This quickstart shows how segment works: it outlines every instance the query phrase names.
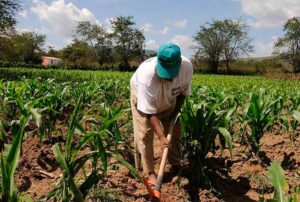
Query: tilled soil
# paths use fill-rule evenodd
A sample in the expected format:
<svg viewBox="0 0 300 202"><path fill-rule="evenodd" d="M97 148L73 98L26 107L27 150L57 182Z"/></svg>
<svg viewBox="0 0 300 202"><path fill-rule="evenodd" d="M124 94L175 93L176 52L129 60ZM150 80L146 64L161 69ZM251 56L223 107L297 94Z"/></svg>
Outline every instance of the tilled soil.
<svg viewBox="0 0 300 202"><path fill-rule="evenodd" d="M51 148L54 143L58 141L57 139L52 142L50 140L44 141L40 144L37 136L27 136L24 141L22 145L22 151L21 156L18 168L15 177L17 186L20 191L30 194L33 198L38 199L42 199L55 187L56 183L61 171L58 167Z"/></svg>
<svg viewBox="0 0 300 202"><path fill-rule="evenodd" d="M171 182L173 177L169 171L170 167L166 166L166 172L162 189L162 201L226 201L230 202L249 201L258 201L260 194L264 194L267 198L272 196L273 189L268 179L267 168L272 160L278 160L281 164L285 172L288 183L291 188L299 184L300 180L300 139L299 134L294 142L291 141L288 133L277 135L270 133L266 133L261 140L260 158L247 157L249 152L245 146L234 142L233 159L230 161L228 149L221 153L220 149L214 154L210 152L207 158L207 165L206 172L210 186L200 187L196 190L192 190L187 177L190 168L184 167L181 178L174 184ZM22 147L22 152L15 179L19 190L28 193L35 199L43 199L56 185L59 180L61 172L55 161L51 147L57 142L64 142L63 138L60 136L46 140L39 144L37 136L29 135L25 138ZM103 179L99 185L99 190L94 190L92 196L94 193L93 199L102 199L102 201L149 201L149 195L143 184L134 179L126 168L122 166L118 166L110 168L105 179ZM157 138L154 143L156 160L156 169L158 169L161 151ZM108 191L99 191L104 188ZM111 158L111 162L115 161Z"/></svg>

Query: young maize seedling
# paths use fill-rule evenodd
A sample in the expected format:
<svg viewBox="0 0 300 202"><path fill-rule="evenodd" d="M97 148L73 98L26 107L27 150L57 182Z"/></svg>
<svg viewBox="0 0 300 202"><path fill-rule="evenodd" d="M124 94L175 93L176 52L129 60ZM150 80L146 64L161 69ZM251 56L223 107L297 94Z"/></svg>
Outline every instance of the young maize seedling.
<svg viewBox="0 0 300 202"><path fill-rule="evenodd" d="M243 126L248 125L251 129L251 133L245 136L251 149L253 153L253 155L257 155L260 147L260 141L265 131L272 127L275 122L278 118L278 112L281 110L277 108L277 104L282 98L280 97L274 100L271 96L266 94L264 89L260 89L258 93L254 92L250 93L249 102L245 106L243 110Z"/></svg>
<svg viewBox="0 0 300 202"><path fill-rule="evenodd" d="M219 135L223 147L226 143L229 147L230 153L231 156L232 148L232 142L231 137L228 131L225 127L227 122L231 119L233 112L237 109L234 107L228 111L220 110L220 104L214 104L203 102L198 104L194 104L192 100L187 100L184 106L183 110L181 114L181 119L183 127L183 137L184 155L188 160L191 165L192 169L195 173L196 177L193 177L194 182L193 183L195 186L200 184L200 180L204 173L205 160L208 153L214 146L216 137Z"/></svg>
<svg viewBox="0 0 300 202"><path fill-rule="evenodd" d="M300 198L299 199L300 191L300 186L294 188L292 193L291 195L287 195L287 190L288 192L289 187L285 178L284 170L283 170L278 161L273 161L269 167L268 168L269 174L269 178L271 182L274 187L274 190L273 199L265 199L264 196L260 196L259 202L298 202Z"/></svg>

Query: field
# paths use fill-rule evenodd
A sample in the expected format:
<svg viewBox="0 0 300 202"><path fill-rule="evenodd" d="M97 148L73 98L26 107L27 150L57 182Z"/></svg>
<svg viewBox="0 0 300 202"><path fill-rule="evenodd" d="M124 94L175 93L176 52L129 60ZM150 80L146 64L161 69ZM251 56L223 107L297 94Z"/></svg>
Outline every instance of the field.
<svg viewBox="0 0 300 202"><path fill-rule="evenodd" d="M19 199L25 201L39 200L58 201L149 201L149 196L141 180L139 171L134 170L133 151L133 137L129 98L130 98L129 80L132 73L92 71L51 70L0 68L0 132L2 201ZM162 192L162 201L256 201L280 196L283 201L299 201L300 159L300 82L296 80L286 80L244 76L193 75L193 94L186 101L180 115L183 132L182 142L183 146L183 169L179 177L174 178L167 167ZM154 143L157 166L161 152L157 138Z"/></svg>

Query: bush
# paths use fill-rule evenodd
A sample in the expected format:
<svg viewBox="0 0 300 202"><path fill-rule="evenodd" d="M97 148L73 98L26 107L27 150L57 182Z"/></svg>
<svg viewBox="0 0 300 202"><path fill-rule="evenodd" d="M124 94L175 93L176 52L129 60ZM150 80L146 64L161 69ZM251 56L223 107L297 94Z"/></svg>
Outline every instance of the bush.
<svg viewBox="0 0 300 202"><path fill-rule="evenodd" d="M5 68L10 68L14 67L21 68L46 68L43 65L39 64L30 64L23 62L16 62L4 61L0 61L0 67Z"/></svg>
<svg viewBox="0 0 300 202"><path fill-rule="evenodd" d="M58 65L54 65L46 67L41 64L31 64L23 62L19 62L1 61L0 59L0 68L23 68L30 69L28 68L48 69L55 69L74 70L104 70L108 71L119 70L119 64L105 64L102 66L97 65L99 64L94 63L86 64L82 62L80 63L74 64L66 63L62 63ZM135 71L137 68L136 64L129 67L130 68L126 71Z"/></svg>

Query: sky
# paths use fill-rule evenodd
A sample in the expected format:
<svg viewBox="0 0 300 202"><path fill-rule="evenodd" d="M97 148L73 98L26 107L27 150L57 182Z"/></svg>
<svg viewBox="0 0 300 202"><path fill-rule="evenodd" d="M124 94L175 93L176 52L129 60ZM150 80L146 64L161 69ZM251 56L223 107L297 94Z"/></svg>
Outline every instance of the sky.
<svg viewBox="0 0 300 202"><path fill-rule="evenodd" d="M249 57L262 57L271 55L274 43L279 37L283 35L282 26L289 19L300 14L300 0L151 0L48 0L21 0L23 9L18 14L17 18L18 22L17 27L18 31L33 31L37 33L46 35L46 46L51 46L57 49L61 49L71 42L74 35L74 30L78 21L89 21L99 24L111 30L110 20L119 16L133 16L137 28L142 29L146 39L145 42L146 49L157 50L160 44L167 42L172 42L178 44L181 48L183 56L191 57L195 51L193 48L194 43L193 38L199 30L201 26L213 20L234 19L241 19L249 25L249 37L253 39L252 44L255 50Z"/></svg>

